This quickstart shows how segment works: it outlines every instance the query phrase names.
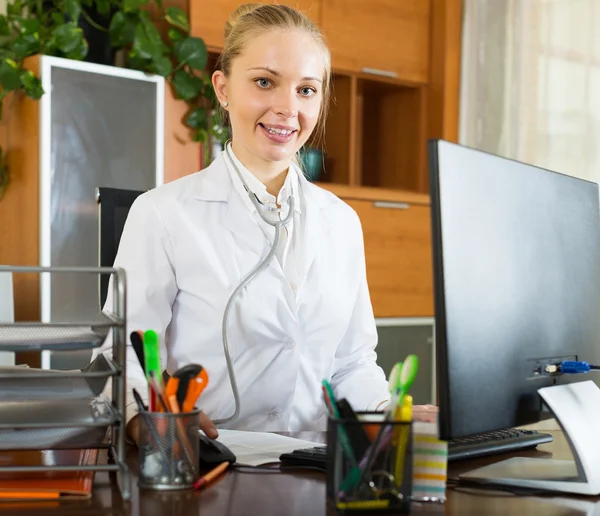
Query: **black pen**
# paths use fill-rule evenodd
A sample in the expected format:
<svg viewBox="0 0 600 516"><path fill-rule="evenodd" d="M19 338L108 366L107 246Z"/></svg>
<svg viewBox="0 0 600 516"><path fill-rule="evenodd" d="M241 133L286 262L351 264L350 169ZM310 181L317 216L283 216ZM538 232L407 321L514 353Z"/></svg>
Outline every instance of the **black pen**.
<svg viewBox="0 0 600 516"><path fill-rule="evenodd" d="M139 412L143 412L147 411L147 407L145 406L141 397L138 391L134 388L132 390L134 398L137 404Z"/></svg>
<svg viewBox="0 0 600 516"><path fill-rule="evenodd" d="M139 362L144 373L146 373L145 368L145 358L143 348L143 340L141 332L135 331L130 334L130 339L131 343Z"/></svg>

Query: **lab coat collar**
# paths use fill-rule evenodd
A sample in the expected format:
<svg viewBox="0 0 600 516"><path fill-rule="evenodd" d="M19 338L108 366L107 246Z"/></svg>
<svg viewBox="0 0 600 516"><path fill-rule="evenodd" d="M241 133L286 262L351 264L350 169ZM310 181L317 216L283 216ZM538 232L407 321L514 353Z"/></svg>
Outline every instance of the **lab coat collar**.
<svg viewBox="0 0 600 516"><path fill-rule="evenodd" d="M264 254L267 243L263 232L254 217L248 216L248 212L243 200L234 188L230 175L227 170L223 155L219 155L208 168L198 174L199 180L196 184L196 198L203 201L226 202L228 206L222 221L223 225L241 241L261 255ZM306 276L320 246L326 245L329 227L327 223L326 210L335 202L328 192L323 191L308 181L303 174L298 173L298 183L305 204L303 208L303 222L300 226L300 231L302 260L301 285Z"/></svg>
<svg viewBox="0 0 600 516"><path fill-rule="evenodd" d="M231 143L227 143L227 149L222 153L226 165L237 190L242 193L243 200L250 211L255 213L256 207L245 193L244 187L236 172L231 165L225 153L229 152L231 157L245 181L248 187L257 197L263 204L274 207L276 201L281 206L285 208L288 196L292 193L298 193L298 175L301 173L293 162L290 166L283 185L277 199L272 194L268 193L265 185L241 163L231 148ZM294 210L297 214L301 213L300 195L296 195L295 198Z"/></svg>
<svg viewBox="0 0 600 516"><path fill-rule="evenodd" d="M199 180L196 184L195 193L196 198L203 201L230 202L235 192L230 176L227 170L223 155L219 154L217 158L205 169L198 173ZM297 169L297 177L299 186L305 193L305 197L309 197L315 205L321 209L329 207L332 203L331 198L323 192L316 192L316 187L310 183L302 173Z"/></svg>

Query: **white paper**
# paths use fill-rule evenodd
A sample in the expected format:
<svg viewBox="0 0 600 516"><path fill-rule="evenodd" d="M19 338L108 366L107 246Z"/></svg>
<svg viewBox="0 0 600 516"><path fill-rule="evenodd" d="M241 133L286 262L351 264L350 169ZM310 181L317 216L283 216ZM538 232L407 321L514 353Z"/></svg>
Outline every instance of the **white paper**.
<svg viewBox="0 0 600 516"><path fill-rule="evenodd" d="M279 462L279 456L284 453L288 453L297 449L312 448L325 445L322 443L298 439L271 433L240 431L235 430L219 429L219 435L218 440L230 449L237 458L236 464L241 465L256 466L275 462Z"/></svg>

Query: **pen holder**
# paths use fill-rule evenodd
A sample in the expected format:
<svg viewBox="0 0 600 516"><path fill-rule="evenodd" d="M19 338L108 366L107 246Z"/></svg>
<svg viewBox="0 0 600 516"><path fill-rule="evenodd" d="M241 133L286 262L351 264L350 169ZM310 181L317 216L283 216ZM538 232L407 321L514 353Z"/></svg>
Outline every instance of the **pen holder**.
<svg viewBox="0 0 600 516"><path fill-rule="evenodd" d="M357 419L353 420L330 418L328 422L327 439L327 498L339 513L410 513L412 482L412 424L395 421L385 421L383 413L357 413Z"/></svg>
<svg viewBox="0 0 600 516"><path fill-rule="evenodd" d="M199 419L200 409L184 413L158 412L139 412L140 422L138 445L140 469L139 480L139 487L158 490L170 490L192 488L198 477L199 457Z"/></svg>

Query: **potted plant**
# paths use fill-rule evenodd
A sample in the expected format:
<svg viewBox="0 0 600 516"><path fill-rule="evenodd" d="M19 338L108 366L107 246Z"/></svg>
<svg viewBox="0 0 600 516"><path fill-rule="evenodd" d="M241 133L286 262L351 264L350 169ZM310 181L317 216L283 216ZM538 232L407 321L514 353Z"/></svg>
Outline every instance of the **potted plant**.
<svg viewBox="0 0 600 516"><path fill-rule="evenodd" d="M29 97L37 100L44 94L40 78L23 66L25 58L40 54L79 60L84 60L88 54L89 28L108 36L107 40L113 52L119 52L124 58L125 67L163 76L174 91L175 96L189 105L183 122L191 129L193 140L204 143L209 150L214 141L224 142L227 136L219 117L209 75L205 71L208 56L206 47L202 39L191 36L188 17L181 9L174 7L163 8L162 0L9 0L6 15L0 15L0 120L2 116L2 101L9 93L21 90ZM0 199L9 181L9 173L0 147ZM167 35L164 39L157 26L160 22L168 25ZM98 20L109 22L103 25Z"/></svg>

